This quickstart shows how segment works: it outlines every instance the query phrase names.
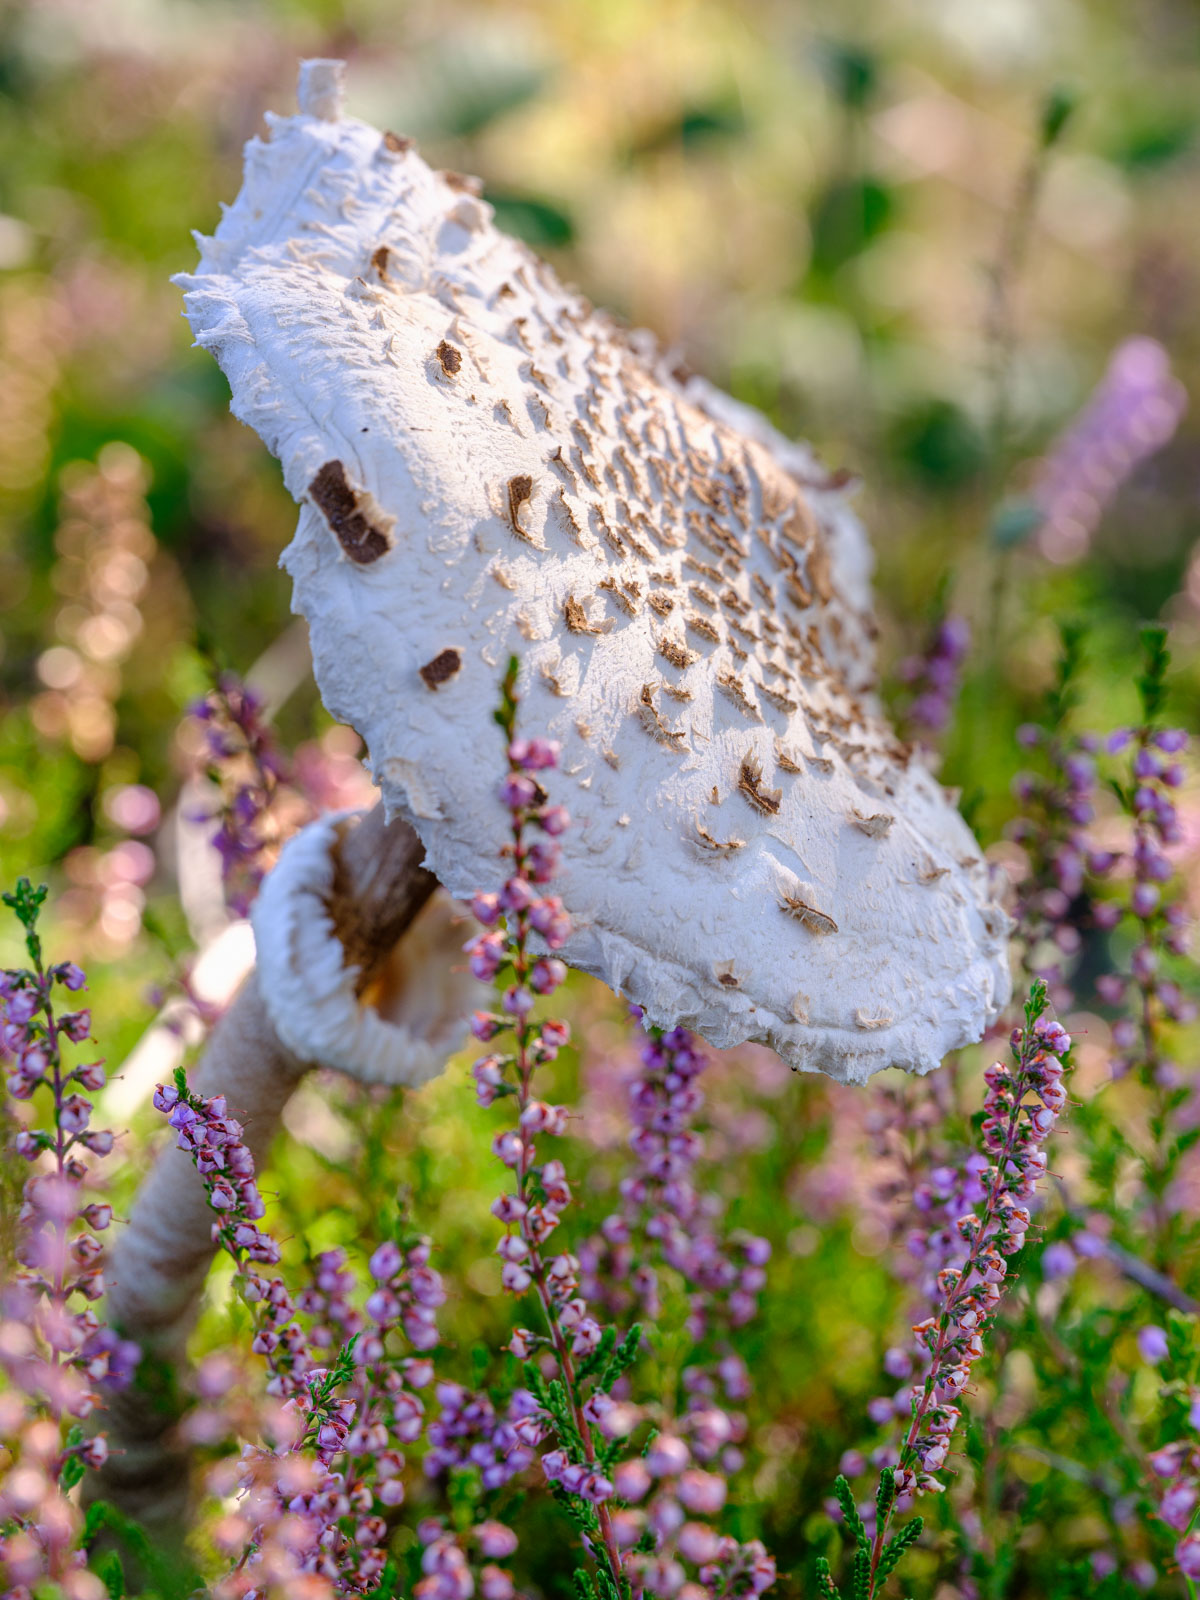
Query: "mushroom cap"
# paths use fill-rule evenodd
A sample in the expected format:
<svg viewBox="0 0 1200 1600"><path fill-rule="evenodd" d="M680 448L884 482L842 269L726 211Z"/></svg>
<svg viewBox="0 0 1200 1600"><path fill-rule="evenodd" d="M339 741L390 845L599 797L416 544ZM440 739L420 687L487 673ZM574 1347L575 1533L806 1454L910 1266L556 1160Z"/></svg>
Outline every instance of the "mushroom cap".
<svg viewBox="0 0 1200 1600"><path fill-rule="evenodd" d="M554 795L574 816L558 886L576 929L562 954L644 1007L652 1023L689 1026L720 1047L761 1039L793 1065L856 1081L889 1064L924 1071L980 1033L1009 995L1006 925L977 846L946 794L888 726L875 699L869 546L840 486L758 414L672 367L645 334L629 332L594 310L522 244L497 232L475 181L431 170L405 140L340 115L338 63L305 63L299 116L269 119L269 139L248 144L244 187L182 285L197 342L213 351L231 383L234 412L263 435L302 510L283 562L310 628L318 683L328 709L362 733L387 806L418 829L433 873L458 897L495 882L508 821L495 796L501 761L491 712L506 657L521 656L525 730L561 740Z"/></svg>
<svg viewBox="0 0 1200 1600"><path fill-rule="evenodd" d="M328 906L335 890L336 850L340 829L354 813L329 813L299 831L285 845L252 910L260 992L279 1040L301 1061L338 1070L365 1084L418 1086L440 1073L448 1057L464 1044L472 1011L487 1002L487 989L470 975L462 955L463 945L478 925L444 893L436 893L415 917L364 996L357 993L358 968L348 964Z"/></svg>

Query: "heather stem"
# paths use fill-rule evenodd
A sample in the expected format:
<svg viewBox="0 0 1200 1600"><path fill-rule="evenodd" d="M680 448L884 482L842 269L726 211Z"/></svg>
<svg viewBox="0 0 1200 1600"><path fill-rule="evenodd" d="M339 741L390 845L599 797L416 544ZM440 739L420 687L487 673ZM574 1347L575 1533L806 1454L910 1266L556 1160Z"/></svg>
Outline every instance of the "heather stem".
<svg viewBox="0 0 1200 1600"><path fill-rule="evenodd" d="M530 1240L528 1263L566 1390L574 1422L590 1465L595 1463L596 1455L589 1424L583 1414L574 1365L546 1285L545 1266L537 1243ZM516 1027L518 1090L518 1116L530 1102L530 1086L534 1068L528 1048L537 1030L527 1016L521 1016ZM518 987L525 988L531 965L528 952L529 916L527 909L514 912L512 963ZM609 1510L602 1501L596 1510L610 1574L619 1591L621 1575L620 1556ZM523 1141L521 1157L516 1171L519 1199L527 1203L527 1182L532 1163L533 1141ZM527 864L521 814L513 814L513 849L515 873L523 875Z"/></svg>

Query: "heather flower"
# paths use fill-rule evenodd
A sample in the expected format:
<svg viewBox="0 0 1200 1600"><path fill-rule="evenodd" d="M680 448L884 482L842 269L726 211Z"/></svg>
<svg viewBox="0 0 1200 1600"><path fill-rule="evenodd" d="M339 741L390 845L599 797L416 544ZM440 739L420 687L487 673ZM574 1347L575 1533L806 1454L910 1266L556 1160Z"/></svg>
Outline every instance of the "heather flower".
<svg viewBox="0 0 1200 1600"><path fill-rule="evenodd" d="M504 1288L513 1294L535 1293L562 1384L555 1400L536 1366L527 1363L526 1374L536 1411L519 1419L526 1437L555 1436L559 1447L542 1452L542 1471L574 1500L591 1550L613 1584L620 1584L620 1558L607 1503L615 1490L603 1467L609 1446L585 1410L584 1363L598 1351L607 1334L576 1292L579 1268L569 1252L544 1253L543 1247L571 1200L561 1162L539 1158L539 1141L566 1132L567 1110L535 1097L531 1080L540 1063L553 1058L567 1034L562 1024L548 1028L532 1020L537 996L551 994L565 978L565 967L534 952L530 942L539 932L547 944L561 943L568 929L559 903L538 892L547 875L529 870L533 831L561 835L569 821L563 807L547 805L542 786L529 775L554 768L558 748L549 742L515 737L515 673L510 673L502 715L508 738L508 772L498 796L511 815L510 874L496 897L476 896L487 921L495 904L499 927L472 940L467 955L493 980L503 969L512 972L500 995L501 1014L479 1016L474 1032L487 1041L512 1032L512 1052L479 1058L473 1070L478 1099L489 1105L503 1092L515 1101L516 1128L503 1129L493 1139L493 1154L514 1176L514 1188L502 1194L493 1209L510 1230L498 1244ZM474 1409L473 1425L495 1432L489 1404L480 1400L460 1409L456 1394L442 1419L440 1467L469 1409ZM516 1471L533 1457L529 1446L519 1445L507 1456ZM489 1466L494 1478L506 1470L498 1450ZM617 1336L609 1329L606 1348L611 1355Z"/></svg>
<svg viewBox="0 0 1200 1600"><path fill-rule="evenodd" d="M1102 381L1076 419L1059 438L1039 466L1033 488L1033 500L1043 519L1037 540L1042 553L1059 564L1078 560L1085 552L1104 509L1137 467L1171 440L1188 401L1182 384L1171 374L1168 353L1153 339L1141 337L1127 340L1116 348Z"/></svg>
<svg viewBox="0 0 1200 1600"><path fill-rule="evenodd" d="M508 878L498 892L474 897L487 931L470 942L466 951L500 987L499 1009L476 1015L475 1035L490 1045L509 1037L507 1053L494 1049L472 1066L476 1097L484 1106L511 1107L512 1123L493 1137L493 1154L514 1177L491 1209L508 1231L497 1247L505 1290L537 1299L545 1333L518 1328L508 1347L525 1362L526 1389L513 1395L508 1412L521 1447L508 1458L512 1468L538 1449L545 1480L570 1501L596 1568L618 1593L625 1578L641 1593L674 1593L687 1576L670 1552L686 1516L676 1493L699 1515L715 1514L725 1502L725 1480L695 1468L694 1461L710 1461L744 1429L744 1419L727 1417L710 1399L716 1381L696 1368L689 1376L689 1403L676 1434L661 1430L641 1457L625 1453L647 1410L611 1392L637 1354L641 1330L633 1326L622 1339L610 1319L616 1303L595 1270L595 1257L610 1241L587 1241L588 1266L557 1239L573 1197L564 1163L543 1147L569 1130L569 1110L535 1094L534 1073L557 1055L570 1036L564 1022L535 1020L535 997L552 994L567 977L563 963L532 948L536 939L553 951L570 931L561 902L543 891L553 862L543 835L561 836L569 819L530 775L554 769L556 747L516 737L511 673L500 718L508 734L509 773L498 792L511 817ZM719 1241L689 1176L703 1143L688 1124L702 1103L693 1081L705 1063L689 1034L643 1037L644 1076L631 1091L636 1176L625 1183L626 1213L605 1225L608 1232L640 1226L644 1241L684 1274L692 1290L689 1330L696 1339L719 1321L733 1327L752 1314L769 1246L748 1236ZM439 1451L426 1470L452 1465L457 1419L470 1414L484 1441L498 1426L487 1399L453 1394L438 1427ZM616 1277L631 1282L619 1311L656 1315L653 1273L629 1260ZM649 1496L645 1525L660 1544L650 1562L631 1549L641 1535L610 1502ZM745 1370L719 1345L716 1367L741 1394ZM552 1386L530 1357L539 1349L553 1359L557 1382ZM754 1566L734 1541L734 1562ZM497 1459L489 1466L497 1483L505 1469Z"/></svg>
<svg viewBox="0 0 1200 1600"><path fill-rule="evenodd" d="M1042 1253L1042 1269L1044 1277L1049 1281L1069 1278L1074 1272L1077 1262L1076 1255L1069 1244L1064 1241L1056 1241L1045 1248Z"/></svg>
<svg viewBox="0 0 1200 1600"><path fill-rule="evenodd" d="M1147 1325L1138 1330L1137 1343L1142 1359L1148 1363L1156 1364L1165 1360L1168 1353L1167 1337L1165 1331L1157 1325Z"/></svg>
<svg viewBox="0 0 1200 1600"><path fill-rule="evenodd" d="M99 1468L108 1457L104 1434L85 1436L82 1425L103 1403L103 1390L126 1383L139 1352L102 1325L92 1305L103 1292L101 1233L109 1227L113 1211L106 1203L85 1201L84 1190L91 1176L83 1152L108 1153L113 1136L90 1127L93 1104L79 1088L93 1090L104 1083L100 1062L69 1067L63 1045L90 1042L90 1013L59 1010L56 988L76 992L86 985L85 973L72 962L46 966L37 927L46 892L23 879L3 899L23 927L30 967L0 972L0 1056L8 1058L10 1092L19 1101L48 1100L50 1127L19 1126L14 1142L16 1155L33 1169L24 1184L18 1218L17 1269L0 1296L0 1364L9 1385L0 1402L0 1564L13 1585L29 1593L51 1581L76 1600L102 1600L104 1585L84 1569L79 1508L69 1494L87 1467Z"/></svg>
<svg viewBox="0 0 1200 1600"><path fill-rule="evenodd" d="M881 1476L873 1534L868 1535L845 1478L838 1478L838 1504L858 1543L859 1559L869 1562L863 1600L873 1600L901 1554L920 1532L921 1519L914 1519L889 1543L888 1532L897 1503L907 1504L913 1495L945 1487L935 1475L945 1464L962 1409L958 1403L969 1386L972 1367L984 1352L984 1337L1000 1301L1010 1257L1023 1247L1030 1222L1028 1205L1047 1166L1042 1145L1056 1125L1070 1037L1058 1023L1046 1017L1046 984L1036 980L1025 1008L1024 1027L1014 1030L1010 1043L1012 1065L996 1063L985 1075L987 1086L981 1132L988 1163L982 1177L985 1191L977 1209L962 1212L954 1227L966 1247L961 1264L942 1266L937 1275L937 1294L933 1311L913 1325L916 1352L924 1373L908 1394L911 1413L894 1468L889 1465ZM824 1561L818 1573L827 1593L837 1593Z"/></svg>
<svg viewBox="0 0 1200 1600"><path fill-rule="evenodd" d="M1181 886L1168 850L1180 842L1181 832L1176 796L1183 781L1182 766L1170 758L1186 750L1187 737L1183 730L1162 728L1158 719L1165 693L1164 680L1169 660L1162 629L1145 629L1143 635L1147 663L1140 682L1144 716L1141 725L1109 740L1110 749L1128 750L1127 778L1114 784L1133 831L1129 861L1132 879L1127 909L1115 900L1105 905L1109 926L1129 917L1136 942L1130 955L1128 975L1112 974L1104 998L1117 1005L1130 993L1130 1017L1120 1021L1113 1031L1122 1053L1114 1062L1114 1076L1136 1069L1150 1083L1169 1089L1172 1070L1164 1048L1165 1030L1169 1024L1190 1021L1196 1008L1169 977L1165 963L1187 951L1189 922Z"/></svg>
<svg viewBox="0 0 1200 1600"><path fill-rule="evenodd" d="M745 1434L746 1418L730 1405L748 1394L746 1369L731 1347L730 1336L754 1316L771 1248L766 1240L720 1229L720 1202L701 1185L695 1172L704 1152L703 1138L693 1126L704 1108L699 1080L709 1063L704 1050L687 1030L641 1030L637 1011L640 1069L626 1084L635 1170L621 1184L621 1210L610 1214L581 1250L582 1290L589 1299L603 1299L611 1313L624 1314L633 1306L650 1321L661 1316L661 1269L679 1275L687 1296L686 1329L706 1359L693 1361L683 1372L684 1408L674 1418L665 1403L657 1409L660 1431L639 1463L620 1463L615 1478L621 1498L646 1502L646 1515L664 1557L676 1550L686 1509L703 1516L719 1514L728 1491L724 1475L741 1464L737 1443ZM598 1423L604 1433L620 1438L636 1425L635 1407L613 1407Z"/></svg>
<svg viewBox="0 0 1200 1600"><path fill-rule="evenodd" d="M218 854L231 908L239 915L246 915L269 865L269 853L279 844L281 836L273 810L286 777L286 766L265 717L262 700L233 673L222 672L210 693L192 707L191 715L203 726L208 775L221 794L217 812L196 819L218 823L211 840Z"/></svg>
<svg viewBox="0 0 1200 1600"><path fill-rule="evenodd" d="M1046 981L1052 1003L1062 1007L1070 1003L1069 970L1082 947L1086 929L1105 925L1105 905L1094 900L1097 886L1112 873L1118 860L1113 853L1096 847L1090 831L1096 819L1100 776L1095 755L1100 741L1091 735L1070 733L1065 723L1077 696L1077 677L1082 657L1082 635L1078 629L1064 627L1055 683L1047 697L1043 725L1026 724L1018 731L1019 744L1042 755L1042 772L1020 772L1012 785L1023 812L1010 829L1010 836L1023 847L1029 867L1018 887L1014 911L1020 936L1023 966L1028 976Z"/></svg>
<svg viewBox="0 0 1200 1600"><path fill-rule="evenodd" d="M159 1085L153 1101L176 1132L177 1145L192 1157L215 1213L214 1240L234 1261L236 1286L253 1319L251 1350L267 1363L266 1394L274 1405L260 1418L264 1444L245 1449L232 1486L223 1462L209 1476L214 1494L240 1490L240 1512L226 1523L219 1541L237 1561L216 1589L222 1600L250 1600L260 1592L287 1596L301 1580L326 1584L323 1593L364 1593L377 1584L386 1566L387 1510L404 1502L405 1446L420 1438L426 1409L419 1393L433 1376L422 1356L399 1355L397 1335L416 1353L437 1345L436 1311L446 1296L439 1274L430 1267L429 1241L401 1230L374 1250L368 1263L372 1286L360 1311L354 1301L358 1282L342 1250L324 1251L312 1261L308 1286L294 1298L283 1279L258 1270L279 1263L279 1246L258 1224L265 1211L257 1187L253 1159L223 1097L197 1096L179 1072L173 1085ZM189 1419L191 1438L215 1437L218 1417L211 1409ZM225 1370L199 1380L211 1399L228 1387L231 1376ZM306 1337L298 1319L302 1313L311 1323Z"/></svg>
<svg viewBox="0 0 1200 1600"><path fill-rule="evenodd" d="M970 627L965 618L953 613L941 615L924 652L904 659L897 670L900 679L912 687L913 697L907 708L906 724L911 735L928 747L932 747L949 726L957 699L964 665L970 648Z"/></svg>

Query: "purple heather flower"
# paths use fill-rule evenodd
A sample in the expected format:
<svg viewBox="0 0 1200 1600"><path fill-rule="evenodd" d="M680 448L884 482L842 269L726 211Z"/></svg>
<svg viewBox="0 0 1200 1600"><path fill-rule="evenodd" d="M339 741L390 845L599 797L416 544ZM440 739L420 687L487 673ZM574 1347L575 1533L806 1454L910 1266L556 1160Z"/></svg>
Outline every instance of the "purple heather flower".
<svg viewBox="0 0 1200 1600"><path fill-rule="evenodd" d="M1042 1270L1046 1279L1052 1281L1071 1277L1076 1266L1076 1257L1069 1244L1064 1241L1057 1241L1044 1248L1042 1255Z"/></svg>
<svg viewBox="0 0 1200 1600"><path fill-rule="evenodd" d="M1006 1257L1022 1247L1030 1220L1028 1204L1047 1163L1038 1147L1054 1128L1062 1074L1061 1057L1070 1049L1071 1040L1058 1023L1040 1016L1030 1027L1013 1031L1011 1064L997 1062L987 1070L982 1135L986 1153L975 1173L987 1179L977 1210L955 1210L953 1228L943 1230L945 1241L934 1258L937 1290L934 1313L914 1325L917 1365L923 1376L899 1399L898 1414L911 1417L900 1452L895 1485L902 1496L941 1486L933 1475L944 1463L959 1414L958 1399L969 1387L972 1366L983 1352L983 1334L999 1300L1007 1269ZM954 1172L934 1170L930 1189L940 1191L954 1188ZM878 1549L887 1533L887 1522L874 1535ZM872 1402L882 1420L884 1402Z"/></svg>
<svg viewBox="0 0 1200 1600"><path fill-rule="evenodd" d="M965 618L949 613L939 621L924 654L905 659L898 668L901 679L914 686L914 695L908 710L908 723L913 736L927 744L932 744L946 729L951 719L958 693L962 671L970 646L970 628Z"/></svg>
<svg viewBox="0 0 1200 1600"><path fill-rule="evenodd" d="M1168 1354L1168 1343L1165 1331L1160 1325L1144 1325L1137 1333L1137 1345L1143 1360L1149 1363L1156 1364L1165 1360Z"/></svg>
<svg viewBox="0 0 1200 1600"><path fill-rule="evenodd" d="M1115 350L1103 379L1072 425L1062 434L1040 465L1032 496L1044 520L1037 539L1042 553L1059 564L1076 560L1086 553L1092 534L1107 504L1138 466L1171 439L1187 405L1186 391L1171 373L1168 353L1155 340L1143 337L1126 340Z"/></svg>
<svg viewBox="0 0 1200 1600"><path fill-rule="evenodd" d="M1168 1526L1178 1532L1184 1532L1188 1527L1200 1496L1196 1484L1188 1482L1178 1482L1168 1489L1163 1496L1159 1506L1159 1515Z"/></svg>
<svg viewBox="0 0 1200 1600"><path fill-rule="evenodd" d="M1193 1581L1200 1580L1200 1535L1190 1534L1176 1544L1174 1553L1181 1573L1188 1579Z"/></svg>

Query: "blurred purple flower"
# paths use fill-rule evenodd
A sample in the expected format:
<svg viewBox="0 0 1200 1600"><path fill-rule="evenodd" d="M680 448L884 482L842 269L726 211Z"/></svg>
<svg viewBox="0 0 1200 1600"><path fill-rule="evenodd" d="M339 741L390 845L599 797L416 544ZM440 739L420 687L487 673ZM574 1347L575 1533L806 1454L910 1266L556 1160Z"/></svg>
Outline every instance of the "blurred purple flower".
<svg viewBox="0 0 1200 1600"><path fill-rule="evenodd" d="M1146 1325L1141 1328L1137 1335L1138 1348L1143 1360L1149 1363L1156 1364L1166 1359L1168 1352L1167 1335L1159 1325Z"/></svg>
<svg viewBox="0 0 1200 1600"><path fill-rule="evenodd" d="M1123 342L1113 354L1103 380L1072 424L1060 435L1038 468L1032 498L1043 519L1037 538L1042 555L1062 565L1083 557L1104 509L1138 466L1171 439L1185 410L1188 398L1182 384L1172 375L1167 351L1152 338L1138 337Z"/></svg>

